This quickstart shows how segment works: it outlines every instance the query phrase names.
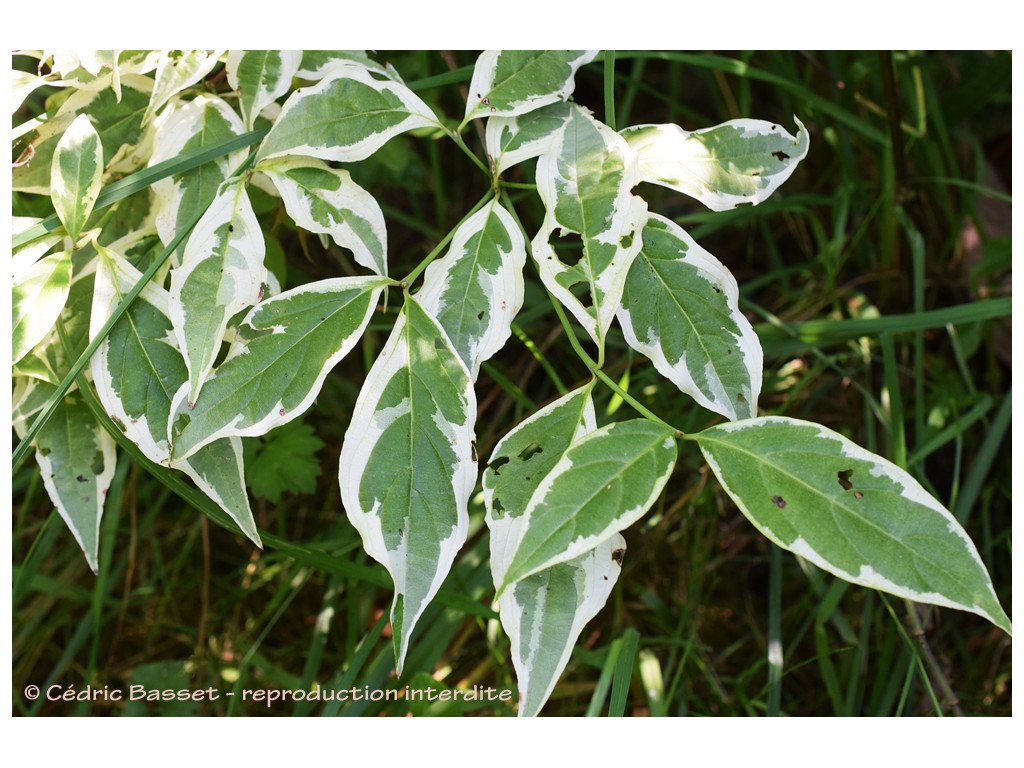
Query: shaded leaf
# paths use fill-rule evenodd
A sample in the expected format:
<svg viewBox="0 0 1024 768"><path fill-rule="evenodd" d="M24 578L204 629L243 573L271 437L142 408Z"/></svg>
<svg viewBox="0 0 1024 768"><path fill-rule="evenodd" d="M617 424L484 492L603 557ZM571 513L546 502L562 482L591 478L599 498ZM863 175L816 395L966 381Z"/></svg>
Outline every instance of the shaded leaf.
<svg viewBox="0 0 1024 768"><path fill-rule="evenodd" d="M397 669L400 676L415 623L440 587L468 533L468 500L476 481L473 427L477 405L469 374L440 325L409 296L388 341L363 384L341 451L339 478L344 506L350 521L360 533L365 551L388 569L396 586L391 615Z"/></svg>
<svg viewBox="0 0 1024 768"><path fill-rule="evenodd" d="M973 543L955 518L902 469L821 425L784 417L763 417L714 427L687 437L697 442L723 487L747 518L770 540L847 581L921 602L965 610L981 615L1010 634L1010 623L995 594L988 574Z"/></svg>
<svg viewBox="0 0 1024 768"><path fill-rule="evenodd" d="M218 190L217 196L196 226L187 242L181 266L171 270L170 313L178 343L189 371L188 403L195 402L218 354L229 319L235 314L259 301L267 273L263 262L265 249L262 233L245 191L244 179L226 180Z"/></svg>
<svg viewBox="0 0 1024 768"><path fill-rule="evenodd" d="M502 116L509 117L526 113L557 101L563 101L573 92L575 72L582 66L595 58L599 51L501 50L485 51L478 57L470 84L464 123L478 116Z"/></svg>
<svg viewBox="0 0 1024 768"><path fill-rule="evenodd" d="M763 355L757 335L738 307L738 285L730 272L675 223L652 213L644 226L640 253L630 268L617 316L628 344L651 359L658 371L705 407L732 419L756 416L756 405L762 382Z"/></svg>
<svg viewBox="0 0 1024 768"><path fill-rule="evenodd" d="M91 370L98 397L114 424L154 463L169 465L167 426L173 395L187 382L187 370L179 350L168 313L170 300L167 291L148 282L124 315L112 328L91 360ZM224 509L251 540L261 545L244 486L240 439L236 437L214 442L198 451L188 460L174 465L194 479L198 488ZM95 334L128 292L143 276L115 252L100 246L91 320L91 332Z"/></svg>
<svg viewBox="0 0 1024 768"><path fill-rule="evenodd" d="M416 297L424 309L439 321L475 381L482 363L502 348L511 334L511 322L523 304L524 290L522 272L526 256L525 241L515 219L495 200L471 217L456 231L448 251L443 258L432 263L426 270L423 288Z"/></svg>
<svg viewBox="0 0 1024 768"><path fill-rule="evenodd" d="M246 481L253 495L262 497L275 504L280 503L283 493L312 493L316 488L316 480L321 474L321 466L315 455L325 444L316 436L312 427L300 421L294 421L270 432L245 462Z"/></svg>
<svg viewBox="0 0 1024 768"><path fill-rule="evenodd" d="M572 106L564 102L557 102L515 117L492 117L487 120L485 139L487 150L495 165L495 171L499 174L516 164L541 155L546 151L569 118Z"/></svg>
<svg viewBox="0 0 1024 768"><path fill-rule="evenodd" d="M353 181L348 171L332 169L326 162L315 158L296 156L284 156L260 163L257 169L270 177L279 192L289 214L298 226L312 232L331 235L337 244L352 251L356 262L381 275L387 275L387 234L383 214L377 201L365 190Z"/></svg>
<svg viewBox="0 0 1024 768"><path fill-rule="evenodd" d="M517 581L551 566L574 558L602 543L640 518L659 496L674 467L676 456L675 431L648 420L637 419L608 425L575 441L541 482L531 496L499 593Z"/></svg>
<svg viewBox="0 0 1024 768"><path fill-rule="evenodd" d="M580 322L600 349L619 303L628 271L642 244L640 235L647 213L646 203L629 192L640 179L635 154L620 136L579 107L573 105L570 117L548 150L540 157L537 167L537 186L547 212L543 226L532 242L532 250L544 285ZM582 236L582 254L576 263L559 257L549 240L555 228ZM578 299L571 289L582 284L584 295Z"/></svg>
<svg viewBox="0 0 1024 768"><path fill-rule="evenodd" d="M71 392L63 398L36 436L36 458L47 493L83 551L93 573L98 572L99 529L105 498L116 466L116 448L113 439L97 424L79 392Z"/></svg>
<svg viewBox="0 0 1024 768"><path fill-rule="evenodd" d="M438 125L438 119L422 100L400 82L375 80L366 69L357 65L340 64L329 69L325 77L317 85L298 89L289 96L271 130L262 143L256 161L287 154L301 155L342 162L352 162L365 159L396 135L416 128Z"/></svg>
<svg viewBox="0 0 1024 768"><path fill-rule="evenodd" d="M188 457L200 447L225 436L258 436L305 413L318 394L328 373L359 341L387 279L380 277L345 277L319 281L292 289L266 300L251 309L237 329L237 337L226 358L207 379L200 396L188 406L189 386L182 386L173 398L172 415L168 428L172 441L172 457L175 462Z"/></svg>

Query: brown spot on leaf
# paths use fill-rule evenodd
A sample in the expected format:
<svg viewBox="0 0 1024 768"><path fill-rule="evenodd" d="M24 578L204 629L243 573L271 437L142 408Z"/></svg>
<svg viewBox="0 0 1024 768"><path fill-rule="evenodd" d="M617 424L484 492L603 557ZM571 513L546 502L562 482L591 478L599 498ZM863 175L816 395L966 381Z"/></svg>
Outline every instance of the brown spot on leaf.
<svg viewBox="0 0 1024 768"><path fill-rule="evenodd" d="M777 150L771 153L773 157L774 157L781 162L789 158L790 156L781 150Z"/></svg>
<svg viewBox="0 0 1024 768"><path fill-rule="evenodd" d="M774 495L771 500L780 510L786 508L786 502L780 495Z"/></svg>

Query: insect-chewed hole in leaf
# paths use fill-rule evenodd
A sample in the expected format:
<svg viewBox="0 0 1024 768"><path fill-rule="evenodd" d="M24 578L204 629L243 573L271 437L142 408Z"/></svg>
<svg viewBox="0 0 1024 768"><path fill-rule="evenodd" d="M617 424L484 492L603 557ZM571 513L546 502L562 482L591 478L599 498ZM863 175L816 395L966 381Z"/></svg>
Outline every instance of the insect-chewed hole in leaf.
<svg viewBox="0 0 1024 768"><path fill-rule="evenodd" d="M492 511L495 518L499 518L503 516L505 512L505 509L501 503L496 497L492 501Z"/></svg>
<svg viewBox="0 0 1024 768"><path fill-rule="evenodd" d="M622 566L625 552L625 548L619 548L612 551L612 558L614 562L621 567Z"/></svg>
<svg viewBox="0 0 1024 768"><path fill-rule="evenodd" d="M497 458L488 465L487 469L493 472L495 476L499 475L498 468L503 466L509 462L509 458L504 456Z"/></svg>
<svg viewBox="0 0 1024 768"><path fill-rule="evenodd" d="M633 235L632 233L627 233L621 237L619 243L619 247L625 250L629 249L632 245Z"/></svg>
<svg viewBox="0 0 1024 768"><path fill-rule="evenodd" d="M481 310L477 315L477 319L479 320L483 320L484 316L485 316L486 312L485 310Z"/></svg>
<svg viewBox="0 0 1024 768"><path fill-rule="evenodd" d="M126 427L124 423L116 416L112 416L111 419L118 428L122 433L126 432Z"/></svg>
<svg viewBox="0 0 1024 768"><path fill-rule="evenodd" d="M441 337L435 337L433 343L435 350L442 350L446 349L446 345Z"/></svg>
<svg viewBox="0 0 1024 768"><path fill-rule="evenodd" d="M87 479L82 475L78 475L76 478L77 481L82 483L87 482Z"/></svg>
<svg viewBox="0 0 1024 768"><path fill-rule="evenodd" d="M854 497L858 499L859 499L863 498L864 494L863 493L859 491L855 491L854 493Z"/></svg>
<svg viewBox="0 0 1024 768"><path fill-rule="evenodd" d="M837 474L839 484L843 490L851 490L853 486L850 478L854 470L852 468L840 471Z"/></svg>
<svg viewBox="0 0 1024 768"><path fill-rule="evenodd" d="M39 449L39 453L44 457L48 456L51 452L51 449L50 449L46 447L42 447L40 448ZM124 428L122 425L122 432Z"/></svg>
<svg viewBox="0 0 1024 768"><path fill-rule="evenodd" d="M471 441L471 451L472 461L477 462L478 460L477 447L475 439Z"/></svg>
<svg viewBox="0 0 1024 768"><path fill-rule="evenodd" d="M736 396L737 401L742 402L746 402L745 398L744 397L741 393L737 393Z"/></svg>
<svg viewBox="0 0 1024 768"><path fill-rule="evenodd" d="M553 245L558 261L567 267L573 267L577 265L582 261L584 254L583 241L580 235L573 233L568 233L563 236Z"/></svg>
<svg viewBox="0 0 1024 768"><path fill-rule="evenodd" d="M535 455L544 451L541 445L535 441L531 441L518 455L518 458L524 461L527 461Z"/></svg>
<svg viewBox="0 0 1024 768"><path fill-rule="evenodd" d="M90 468L94 475L101 475L104 469L104 459L102 451L97 451L94 455L91 463Z"/></svg>
<svg viewBox="0 0 1024 768"><path fill-rule="evenodd" d="M570 291L576 300L586 309L590 309L593 305L593 298L588 284L582 280L579 280L570 286Z"/></svg>
<svg viewBox="0 0 1024 768"><path fill-rule="evenodd" d="M773 157L774 157L781 162L789 158L790 156L781 150L777 150L771 153Z"/></svg>
<svg viewBox="0 0 1024 768"><path fill-rule="evenodd" d="M780 510L786 508L786 502L780 495L774 495L771 500Z"/></svg>

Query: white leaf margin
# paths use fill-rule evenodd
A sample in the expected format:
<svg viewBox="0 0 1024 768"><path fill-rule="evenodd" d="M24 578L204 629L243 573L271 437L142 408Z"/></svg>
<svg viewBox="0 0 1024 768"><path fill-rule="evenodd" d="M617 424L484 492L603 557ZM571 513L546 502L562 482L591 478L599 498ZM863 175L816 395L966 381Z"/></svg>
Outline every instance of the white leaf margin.
<svg viewBox="0 0 1024 768"><path fill-rule="evenodd" d="M484 207L459 227L444 258L431 263L425 271L424 283L416 298L425 310L436 318L446 308L441 303L442 297L451 285L451 268L464 257L469 239L482 230L492 215L497 218L506 231L511 241L511 251L501 251L501 267L495 276L483 270L477 270L481 288L490 300L489 323L483 335L471 345L472 364L470 369L471 381L477 381L481 364L502 349L511 334L511 324L524 302L524 287L523 270L526 258L525 238L510 213L496 199L489 205Z"/></svg>
<svg viewBox="0 0 1024 768"><path fill-rule="evenodd" d="M385 346L365 379L356 402L349 427L344 437L339 463L339 481L343 505L350 521L359 533L366 552L388 570L392 577L396 595L405 594L407 537L393 555L387 548L376 509L363 510L359 498L359 487L373 450L386 428L411 408L409 400L392 408L378 412L377 405L388 383L395 374L411 364L403 348L408 320L404 309L399 317ZM465 422L457 423L442 420L435 410L435 424L448 435L458 459L451 469L451 485L456 501L456 526L447 538L439 541L440 552L433 579L417 612L404 617L402 641L397 660L400 675L414 626L443 583L468 535L469 522L468 503L476 483L478 462L473 458L475 439L474 429L477 407L476 397L468 371L443 328L429 313L425 313L433 322L436 331L447 345L454 359L465 371L468 384L463 393ZM415 298L410 296L405 301L418 304Z"/></svg>
<svg viewBox="0 0 1024 768"><path fill-rule="evenodd" d="M738 283L730 271L715 257L699 245L693 238L674 222L660 215L651 213L647 220L654 219L664 224L674 236L686 243L688 251L679 258L702 273L708 281L722 289L733 320L742 332L739 336L732 334L750 378L750 408L755 409L763 381L763 351L758 337L751 324L740 310ZM628 308L620 303L615 315L629 346L649 358L659 372L701 405L732 420L740 418L732 399L716 375L712 376L713 369L706 372L708 380L718 382L706 392L697 386L687 367L685 357L674 363L670 362L665 355L657 335L648 343L641 342L636 334Z"/></svg>

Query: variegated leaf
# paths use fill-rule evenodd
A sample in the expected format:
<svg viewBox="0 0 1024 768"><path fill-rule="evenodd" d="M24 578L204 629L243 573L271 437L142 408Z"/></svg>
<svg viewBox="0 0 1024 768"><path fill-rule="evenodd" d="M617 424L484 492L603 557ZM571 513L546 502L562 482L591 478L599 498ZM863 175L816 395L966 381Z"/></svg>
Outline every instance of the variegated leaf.
<svg viewBox="0 0 1024 768"><path fill-rule="evenodd" d="M223 51L195 50L173 50L164 52L156 70L154 87L143 120L143 124L148 123L162 106L178 93L202 80L218 63Z"/></svg>
<svg viewBox="0 0 1024 768"><path fill-rule="evenodd" d="M84 227L100 192L103 173L103 149L99 136L88 117L83 114L75 118L62 137L55 148L51 170L50 196L59 217L71 239L75 241Z"/></svg>
<svg viewBox="0 0 1024 768"><path fill-rule="evenodd" d="M246 128L252 129L258 116L263 109L289 90L292 78L298 70L302 57L301 50L234 50L228 54L226 62L228 84L239 93L239 106Z"/></svg>
<svg viewBox="0 0 1024 768"><path fill-rule="evenodd" d="M186 152L222 142L244 132L244 126L234 111L221 98L211 95L200 95L191 101L163 114L157 122L152 155L149 164L155 165L178 156ZM166 244L172 240L182 226L200 213L212 194L242 160L244 153L240 150L179 174L159 180L153 184L155 221L162 242Z"/></svg>
<svg viewBox="0 0 1024 768"><path fill-rule="evenodd" d="M913 600L977 613L1010 634L1011 623L1000 605L986 569L973 543L956 519L907 472L821 425L784 417L764 417L712 427L687 438L696 441L722 485L748 519L770 540L847 581Z"/></svg>
<svg viewBox="0 0 1024 768"><path fill-rule="evenodd" d="M72 268L71 251L65 251L42 258L22 273L12 290L12 362L16 363L45 338L52 328L64 307L70 291Z"/></svg>
<svg viewBox="0 0 1024 768"><path fill-rule="evenodd" d="M187 380L187 370L177 345L169 315L169 296L166 290L150 282L146 284L123 318L115 324L91 360L91 371L99 399L114 423L154 463L169 465L167 426L173 396ZM252 541L261 546L245 490L240 439L235 437L211 443L174 466L189 475L200 489L226 511ZM143 275L114 251L100 247L90 326L94 335L133 287Z"/></svg>
<svg viewBox="0 0 1024 768"><path fill-rule="evenodd" d="M218 354L229 318L261 299L261 287L267 280L264 262L264 243L261 229L250 204L242 179L231 179L222 184L214 201L195 227L187 243L181 266L171 270L170 313L178 343L189 371L189 405L194 404Z"/></svg>
<svg viewBox="0 0 1024 768"><path fill-rule="evenodd" d="M790 175L809 150L809 135L800 120L794 117L799 129L795 138L779 125L762 120L740 119L693 132L685 132L675 124L634 126L623 130L622 134L639 156L643 180L671 188L693 197L714 211L728 210L742 204L757 204L771 195Z"/></svg>
<svg viewBox="0 0 1024 768"><path fill-rule="evenodd" d="M464 124L476 117L499 116L510 117L526 113L557 101L564 101L573 91L576 71L596 57L598 51L502 50L488 50L478 57L470 84Z"/></svg>
<svg viewBox="0 0 1024 768"><path fill-rule="evenodd" d="M471 217L456 231L447 254L427 268L422 289L416 297L423 308L440 322L475 381L482 363L502 348L511 334L511 323L523 303L524 287L522 272L526 256L525 241L514 219L495 199Z"/></svg>
<svg viewBox="0 0 1024 768"><path fill-rule="evenodd" d="M511 641L511 649L520 695L519 716L537 715L565 667L582 628L602 608L621 569L611 552L626 547L621 535L615 534L601 545L565 563L560 563L523 579L501 594L498 605L502 624ZM517 543L529 499L545 476L564 454L571 443L596 429L591 383L546 406L509 432L496 446L483 476L487 526L490 531L491 570L495 585L500 586Z"/></svg>
<svg viewBox="0 0 1024 768"><path fill-rule="evenodd" d="M541 155L547 150L568 119L572 108L570 104L563 102L557 102L516 117L493 117L488 119L485 136L485 142L488 153L494 164L496 173L500 174L505 170L521 162Z"/></svg>
<svg viewBox="0 0 1024 768"><path fill-rule="evenodd" d="M71 392L63 398L35 438L36 458L47 493L81 548L93 573L98 572L99 530L105 498L116 466L116 447L112 438L96 422L79 392Z"/></svg>
<svg viewBox="0 0 1024 768"><path fill-rule="evenodd" d="M297 156L284 156L261 162L256 170L264 173L272 180L285 204L288 213L298 226L312 232L331 235L338 246L352 250L356 262L381 275L387 275L387 232L383 214L375 198L352 180L348 171L332 169L325 161L316 158Z"/></svg>
<svg viewBox="0 0 1024 768"><path fill-rule="evenodd" d="M97 91L76 91L62 104L56 115L38 128L32 142L34 152L31 162L12 169L12 183L15 190L45 195L50 195L51 167L54 151L61 137L77 116L87 113L103 145L103 161L107 171L129 172L143 162L132 149L143 143L142 118L149 100L153 84L151 79L137 75L127 75L122 80L122 97L118 101L114 92L108 89Z"/></svg>
<svg viewBox="0 0 1024 768"><path fill-rule="evenodd" d="M376 80L363 66L340 64L331 68L317 85L295 90L285 103L281 113L260 147L257 161L287 154L302 155L341 162L352 162L365 159L396 135L416 128L439 125L439 121L429 107L407 87L399 82Z"/></svg>
<svg viewBox="0 0 1024 768"><path fill-rule="evenodd" d="M346 277L318 281L288 291L255 305L238 327L237 338L224 362L215 369L190 411L185 401L189 386L182 386L173 401L168 429L172 443L172 460L176 462L190 456L201 447L226 436L258 436L305 413L319 393L326 376L360 339L388 279L379 277Z"/></svg>
<svg viewBox="0 0 1024 768"><path fill-rule="evenodd" d="M13 278L13 284L16 285L28 278L28 270L64 238L63 233L58 230L56 234L48 234L34 240L18 248L12 255L11 271ZM12 217L11 232L12 236L18 235L39 223L41 219L30 217L16 217Z"/></svg>
<svg viewBox="0 0 1024 768"><path fill-rule="evenodd" d="M10 73L10 105L12 115L17 112L28 96L35 90L42 86L59 87L64 84L62 80L50 73L46 75L40 75L29 72L12 69Z"/></svg>
<svg viewBox="0 0 1024 768"><path fill-rule="evenodd" d="M353 64L361 66L377 74L390 77L390 73L382 66L368 57L364 51L352 50L302 50L300 66L296 73L297 77L309 80L319 80L332 68L340 64Z"/></svg>
<svg viewBox="0 0 1024 768"><path fill-rule="evenodd" d="M604 607L621 571L621 559L626 548L625 540L618 532L596 547L568 561L559 563L518 581L499 597L499 611L503 627L510 638L512 659L516 674L520 697L518 715L525 718L537 715L547 700L568 663L573 649L584 627Z"/></svg>
<svg viewBox="0 0 1024 768"><path fill-rule="evenodd" d="M341 451L339 478L343 503L350 521L360 533L366 552L387 568L396 586L391 618L397 668L400 676L411 636L418 618L440 587L469 531L467 503L477 478L473 426L476 414L476 400L469 374L441 326L409 296L388 341L363 384Z"/></svg>
<svg viewBox="0 0 1024 768"><path fill-rule="evenodd" d="M635 154L618 134L592 117L586 110L573 105L570 117L548 150L540 157L537 167L537 188L547 210L544 224L532 243L532 250L544 285L579 321L602 350L605 336L618 306L628 271L642 244L641 233L647 214L646 202L629 192L640 179ZM582 254L576 263L563 261L549 242L555 228L582 236ZM583 296L579 299L571 289L582 284Z"/></svg>
<svg viewBox="0 0 1024 768"><path fill-rule="evenodd" d="M570 560L597 546L639 519L656 500L672 472L676 458L675 431L649 420L638 419L610 424L575 441L547 474L533 493L525 511L519 534L499 589L499 594L516 582L556 564Z"/></svg>
<svg viewBox="0 0 1024 768"><path fill-rule="evenodd" d="M659 372L703 406L734 420L755 416L762 379L763 355L758 337L738 306L738 285L730 272L677 225L666 218L651 214L643 229L641 252L631 266L617 316L628 345L650 358Z"/></svg>
<svg viewBox="0 0 1024 768"><path fill-rule="evenodd" d="M537 488L562 457L574 441L596 430L596 420L591 395L594 380L554 401L526 419L506 434L494 448L482 476L487 525L490 530L491 571L495 586L501 585L517 544L529 502Z"/></svg>

